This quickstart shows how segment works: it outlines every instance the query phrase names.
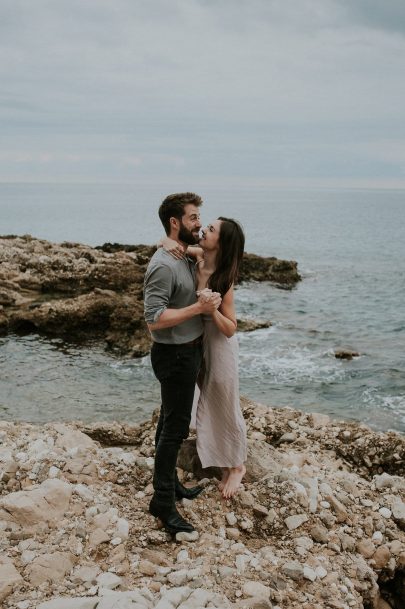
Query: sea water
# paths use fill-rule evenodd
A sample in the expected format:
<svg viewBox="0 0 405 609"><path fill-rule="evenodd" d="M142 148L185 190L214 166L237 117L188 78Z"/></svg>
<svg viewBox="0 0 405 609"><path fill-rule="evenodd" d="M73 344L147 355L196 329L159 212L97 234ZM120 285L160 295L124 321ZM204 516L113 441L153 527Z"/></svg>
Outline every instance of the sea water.
<svg viewBox="0 0 405 609"><path fill-rule="evenodd" d="M204 184L195 189L203 196L202 221L206 224L220 215L239 219L246 231L246 250L256 254L296 260L303 280L291 291L279 289L267 283L242 284L236 291L237 316L272 321L271 328L239 334L241 394L273 407L290 406L301 410L323 412L338 418L361 420L377 429L405 430L405 191L367 189L275 189L265 184L233 187ZM151 370L149 357L138 359L117 358L106 353L100 344L77 345L33 335L24 337L9 336L0 338L0 418L40 422L65 419L141 421L159 404L159 388ZM107 241L125 243L155 243L163 233L156 210L166 193L181 189L163 185L61 184L0 184L0 234L27 234L57 242L69 240L97 246ZM355 349L361 356L350 361L336 360L334 351L341 348Z"/></svg>

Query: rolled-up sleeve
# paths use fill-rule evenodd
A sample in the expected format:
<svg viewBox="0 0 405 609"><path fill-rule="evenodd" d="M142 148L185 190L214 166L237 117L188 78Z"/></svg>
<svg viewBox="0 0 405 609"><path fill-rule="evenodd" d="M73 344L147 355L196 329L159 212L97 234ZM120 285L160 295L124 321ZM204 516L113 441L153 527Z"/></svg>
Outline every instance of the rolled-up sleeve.
<svg viewBox="0 0 405 609"><path fill-rule="evenodd" d="M148 324L156 323L162 313L167 309L174 285L174 279L172 270L169 266L163 265L159 265L147 271L145 278L144 289L144 313L145 319Z"/></svg>

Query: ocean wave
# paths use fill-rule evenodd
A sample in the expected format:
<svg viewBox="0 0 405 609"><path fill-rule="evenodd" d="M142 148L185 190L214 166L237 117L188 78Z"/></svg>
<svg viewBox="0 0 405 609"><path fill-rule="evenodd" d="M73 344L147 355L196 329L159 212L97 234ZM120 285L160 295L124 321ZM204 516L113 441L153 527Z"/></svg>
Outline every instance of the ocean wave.
<svg viewBox="0 0 405 609"><path fill-rule="evenodd" d="M240 353L241 376L250 377L255 376L270 377L272 382L276 384L287 384L301 382L329 383L343 380L346 375L345 367L334 358L325 357L325 352L321 351L314 352L306 348L298 347L277 347L270 353L265 353L258 351L252 351Z"/></svg>

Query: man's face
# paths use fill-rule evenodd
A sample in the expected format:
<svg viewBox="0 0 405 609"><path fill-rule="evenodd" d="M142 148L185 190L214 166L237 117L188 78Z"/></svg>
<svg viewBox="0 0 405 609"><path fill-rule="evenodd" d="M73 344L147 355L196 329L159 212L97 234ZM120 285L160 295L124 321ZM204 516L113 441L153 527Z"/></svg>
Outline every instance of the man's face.
<svg viewBox="0 0 405 609"><path fill-rule="evenodd" d="M192 204L189 204L184 207L184 214L180 221L180 228L178 236L179 240L189 245L195 245L199 240L199 231L201 227L199 208Z"/></svg>

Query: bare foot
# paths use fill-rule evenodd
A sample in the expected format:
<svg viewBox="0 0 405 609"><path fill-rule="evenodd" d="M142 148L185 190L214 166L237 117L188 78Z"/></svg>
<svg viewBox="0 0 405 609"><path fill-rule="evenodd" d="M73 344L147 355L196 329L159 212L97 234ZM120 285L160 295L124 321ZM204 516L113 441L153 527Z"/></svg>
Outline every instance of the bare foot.
<svg viewBox="0 0 405 609"><path fill-rule="evenodd" d="M222 476L221 480L218 484L218 487L220 491L224 491L223 490L227 482L230 472L230 468L222 468Z"/></svg>
<svg viewBox="0 0 405 609"><path fill-rule="evenodd" d="M228 478L223 489L222 494L224 498L228 499L235 495L246 472L246 467L243 465L232 468L230 468Z"/></svg>

